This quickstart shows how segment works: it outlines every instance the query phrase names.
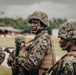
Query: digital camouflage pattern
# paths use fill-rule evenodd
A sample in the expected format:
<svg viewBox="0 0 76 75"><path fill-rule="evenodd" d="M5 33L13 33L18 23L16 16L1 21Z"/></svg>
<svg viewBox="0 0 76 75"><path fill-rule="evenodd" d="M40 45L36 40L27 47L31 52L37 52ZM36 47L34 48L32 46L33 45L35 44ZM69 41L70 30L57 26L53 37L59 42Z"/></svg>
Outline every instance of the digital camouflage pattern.
<svg viewBox="0 0 76 75"><path fill-rule="evenodd" d="M57 73L60 73L57 75L76 75L76 51L72 51L68 53L70 53L70 56L69 54L64 58L63 58L59 64ZM72 22L66 22L61 25L59 29L58 36L60 38L62 38L69 41L70 40L74 40L72 39L76 40L76 23L71 21ZM74 54L71 54L72 53Z"/></svg>
<svg viewBox="0 0 76 75"><path fill-rule="evenodd" d="M57 61L55 65L54 65L47 71L45 75L76 75L76 52L70 52L66 54Z"/></svg>
<svg viewBox="0 0 76 75"><path fill-rule="evenodd" d="M59 70L60 70L60 75L76 75L76 56L70 55L66 56L62 61L62 63Z"/></svg>
<svg viewBox="0 0 76 75"><path fill-rule="evenodd" d="M67 40L75 39L76 37L76 22L66 22L62 24L59 29L58 33L58 37L63 38Z"/></svg>
<svg viewBox="0 0 76 75"><path fill-rule="evenodd" d="M1 65L5 58L5 54L2 48L0 46L0 65Z"/></svg>
<svg viewBox="0 0 76 75"><path fill-rule="evenodd" d="M26 49L25 44L26 40L25 42L25 36L23 35L17 35L15 38L15 43L18 41L19 42L21 43L19 44L24 43L24 45L20 45L19 55L22 54L26 57L27 55L27 51L25 51ZM11 65L12 73L12 75L13 75L13 74L16 70L16 67L13 65L14 60L9 61L8 59L7 61L7 63L10 67ZM17 68L18 68L18 72L17 75L22 75L22 72L25 70L20 64ZM16 53L16 50L13 50L12 52L12 56L13 54L15 57ZM11 57L11 55L8 56ZM18 65L18 64L17 63L17 65Z"/></svg>
<svg viewBox="0 0 76 75"><path fill-rule="evenodd" d="M39 66L40 66L45 55L48 54L49 50L50 50L50 46L52 46L52 42L50 40L45 34L49 35L48 34L46 30L42 30L44 31L41 31L41 33L37 34L34 41L33 42L30 46L28 50L27 51L29 50L29 54L28 58L24 57L26 58L20 57L19 56L18 63L24 67L27 71L28 73L29 71L28 75L37 75L39 74L35 73L39 68ZM43 35L44 35L44 36L43 37ZM27 48L26 47L26 49L27 49ZM26 74L25 73L25 75L26 75Z"/></svg>
<svg viewBox="0 0 76 75"><path fill-rule="evenodd" d="M29 16L28 21L30 24L31 22L31 20L34 19L40 20L44 25L48 26L49 24L48 17L46 13L40 11L36 11L31 15Z"/></svg>

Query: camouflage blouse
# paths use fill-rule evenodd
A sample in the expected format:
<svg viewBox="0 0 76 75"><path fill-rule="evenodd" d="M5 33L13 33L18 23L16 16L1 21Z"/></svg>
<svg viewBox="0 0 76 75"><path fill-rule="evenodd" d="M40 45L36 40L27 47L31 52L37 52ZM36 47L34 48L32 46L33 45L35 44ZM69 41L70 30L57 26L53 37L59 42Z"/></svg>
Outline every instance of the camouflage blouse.
<svg viewBox="0 0 76 75"><path fill-rule="evenodd" d="M52 46L52 42L50 42L50 39L46 36L45 35L42 37L43 34L46 34L44 33L48 34L47 31L42 31L42 32L36 35L35 39L31 45L30 44L29 50L29 54L28 58L25 58L19 57L18 62L20 64L27 70L30 71L38 69L41 64L44 57L48 52L50 50L50 46Z"/></svg>
<svg viewBox="0 0 76 75"><path fill-rule="evenodd" d="M0 65L1 65L5 58L5 54L2 48L0 46Z"/></svg>
<svg viewBox="0 0 76 75"><path fill-rule="evenodd" d="M69 55L65 57L62 61L61 67L60 68L60 75L76 75L76 57L71 55Z"/></svg>

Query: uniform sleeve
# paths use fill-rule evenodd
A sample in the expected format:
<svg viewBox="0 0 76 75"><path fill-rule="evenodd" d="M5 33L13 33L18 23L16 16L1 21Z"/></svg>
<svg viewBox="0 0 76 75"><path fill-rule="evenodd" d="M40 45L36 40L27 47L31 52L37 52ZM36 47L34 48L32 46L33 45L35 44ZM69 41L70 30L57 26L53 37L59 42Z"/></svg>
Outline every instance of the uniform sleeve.
<svg viewBox="0 0 76 75"><path fill-rule="evenodd" d="M31 50L30 54L28 59L20 57L19 56L18 63L21 64L25 69L29 70L33 70L37 69L40 65L45 55L48 51L50 47L50 42L49 38L45 37L44 37L40 39L35 42L34 46L32 46L30 50Z"/></svg>
<svg viewBox="0 0 76 75"><path fill-rule="evenodd" d="M5 54L3 50L1 48L0 51L0 65L1 65L5 58Z"/></svg>
<svg viewBox="0 0 76 75"><path fill-rule="evenodd" d="M73 56L68 57L70 56L66 57L63 61L63 64L61 65L60 72L61 74L59 75L76 75L76 58Z"/></svg>

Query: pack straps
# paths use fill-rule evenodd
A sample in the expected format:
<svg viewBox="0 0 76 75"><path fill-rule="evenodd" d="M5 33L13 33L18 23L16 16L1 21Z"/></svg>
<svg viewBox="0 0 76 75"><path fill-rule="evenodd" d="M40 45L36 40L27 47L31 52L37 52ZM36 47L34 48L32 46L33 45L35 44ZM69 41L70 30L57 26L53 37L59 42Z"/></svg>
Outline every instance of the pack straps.
<svg viewBox="0 0 76 75"><path fill-rule="evenodd" d="M27 47L35 40L33 39L29 40L26 44L26 48Z"/></svg>
<svg viewBox="0 0 76 75"><path fill-rule="evenodd" d="M69 54L66 54L58 60L53 66L49 68L46 72L49 74L58 63L59 65L59 63L62 59L68 55Z"/></svg>

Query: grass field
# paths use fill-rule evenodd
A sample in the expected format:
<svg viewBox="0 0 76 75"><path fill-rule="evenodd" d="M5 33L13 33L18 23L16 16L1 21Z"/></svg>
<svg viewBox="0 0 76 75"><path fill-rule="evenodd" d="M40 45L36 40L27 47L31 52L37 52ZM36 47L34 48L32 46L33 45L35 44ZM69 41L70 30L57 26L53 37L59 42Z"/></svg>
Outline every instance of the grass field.
<svg viewBox="0 0 76 75"><path fill-rule="evenodd" d="M14 37L9 38L11 37L8 37L4 38L0 38L0 46L3 47L15 47L14 38ZM59 39L54 37L53 36L55 50L57 56L63 56L66 52L61 50L61 48L59 46ZM28 41L34 37L32 36L26 36L26 41Z"/></svg>
<svg viewBox="0 0 76 75"><path fill-rule="evenodd" d="M11 37L7 37L5 38L0 38L0 46L4 48L7 47L15 47L14 38L14 37L9 38ZM58 44L59 40L60 39L53 37L55 50L56 54L56 56L60 56L60 57L64 55L66 52L62 51L60 47L59 46L59 42ZM4 66L0 66L0 75L11 75L11 69ZM28 41L34 37L32 36L26 36L26 41Z"/></svg>
<svg viewBox="0 0 76 75"><path fill-rule="evenodd" d="M0 75L11 75L11 69L4 66L0 66Z"/></svg>

